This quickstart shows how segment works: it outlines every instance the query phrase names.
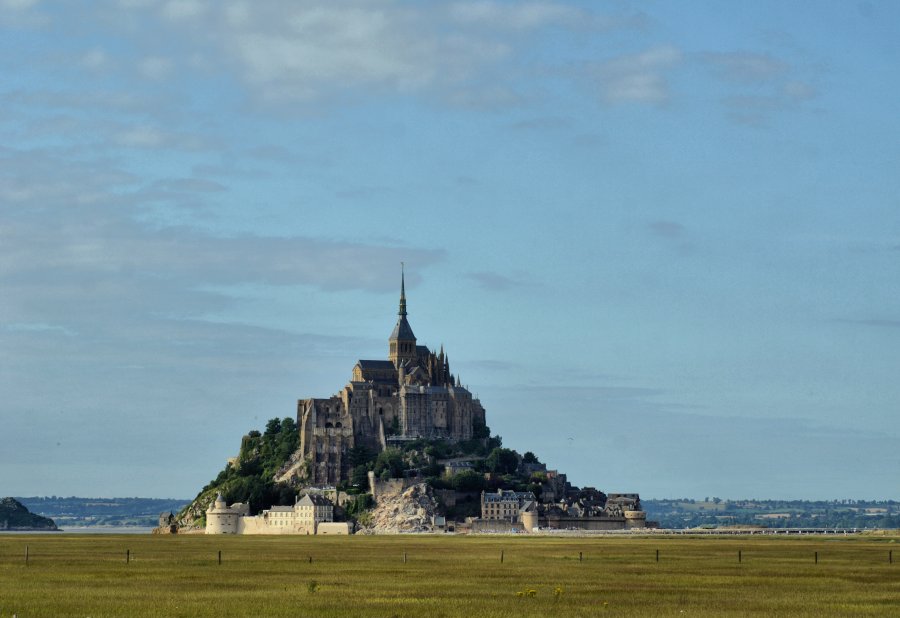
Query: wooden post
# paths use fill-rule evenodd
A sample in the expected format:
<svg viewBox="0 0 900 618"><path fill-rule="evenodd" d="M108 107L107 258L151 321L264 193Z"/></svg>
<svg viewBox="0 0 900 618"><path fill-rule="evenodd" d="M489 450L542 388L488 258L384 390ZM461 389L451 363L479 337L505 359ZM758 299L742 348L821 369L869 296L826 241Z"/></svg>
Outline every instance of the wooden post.
<svg viewBox="0 0 900 618"><path fill-rule="evenodd" d="M889 564L892 564L892 550L889 550Z"/></svg>
<svg viewBox="0 0 900 618"><path fill-rule="evenodd" d="M658 564L659 560L659 551L657 548L656 553L656 561Z"/></svg>
<svg viewBox="0 0 900 618"><path fill-rule="evenodd" d="M308 563L311 564L312 564L313 561L312 556L308 556Z"/></svg>
<svg viewBox="0 0 900 618"><path fill-rule="evenodd" d="M25 563L27 567L29 560L29 547L30 546L26 545L25 550Z"/></svg>
<svg viewBox="0 0 900 618"><path fill-rule="evenodd" d="M740 564L742 561L742 552L740 549L738 552L738 560Z"/></svg>
<svg viewBox="0 0 900 618"><path fill-rule="evenodd" d="M582 562L583 560L583 556L582 552L579 552L579 562Z"/></svg>
<svg viewBox="0 0 900 618"><path fill-rule="evenodd" d="M500 562L503 563L504 559L504 552L505 551L501 550L500 558Z"/></svg>
<svg viewBox="0 0 900 618"><path fill-rule="evenodd" d="M130 549L127 549L126 552L126 564L129 564L130 560Z"/></svg>
<svg viewBox="0 0 900 618"><path fill-rule="evenodd" d="M403 555L403 561L405 565L407 562L407 552L404 552Z"/></svg>
<svg viewBox="0 0 900 618"><path fill-rule="evenodd" d="M816 551L814 555L815 564L819 563L818 562L818 552Z"/></svg>
<svg viewBox="0 0 900 618"><path fill-rule="evenodd" d="M220 549L218 552L218 564L221 565L222 563L222 553Z"/></svg>

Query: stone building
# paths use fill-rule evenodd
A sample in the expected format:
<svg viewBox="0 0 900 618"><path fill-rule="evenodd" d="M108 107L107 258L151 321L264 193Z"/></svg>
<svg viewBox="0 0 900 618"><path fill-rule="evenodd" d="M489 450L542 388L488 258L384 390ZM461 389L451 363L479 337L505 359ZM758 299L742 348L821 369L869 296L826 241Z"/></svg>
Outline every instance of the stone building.
<svg viewBox="0 0 900 618"><path fill-rule="evenodd" d="M309 485L336 484L347 478L350 470L349 451L356 446L365 446L379 453L391 443L420 438L437 438L454 441L471 439L476 427L485 423L485 412L478 399L451 373L449 359L442 346L438 353L419 343L408 321L404 278L402 274L398 318L389 340L387 360L360 359L353 368L349 383L337 394L329 398L299 399L297 416L300 433L300 447L292 462L277 478L281 481L296 480Z"/></svg>
<svg viewBox="0 0 900 618"><path fill-rule="evenodd" d="M532 492L518 492L500 489L495 493L481 492L481 514L482 519L514 522L521 521L520 513L523 511L534 510L536 499Z"/></svg>
<svg viewBox="0 0 900 618"><path fill-rule="evenodd" d="M297 500L293 506L273 506L254 516L249 516L249 505L242 503L235 503L228 507L220 493L206 512L206 534L290 534L311 535L320 533L323 524L333 522L334 508L332 503L322 495L308 494ZM337 533L338 527L325 528L329 534Z"/></svg>
<svg viewBox="0 0 900 618"><path fill-rule="evenodd" d="M249 505L245 503L235 503L230 506L227 505L221 493L219 493L206 512L206 523L205 534L239 534L243 517L249 516Z"/></svg>

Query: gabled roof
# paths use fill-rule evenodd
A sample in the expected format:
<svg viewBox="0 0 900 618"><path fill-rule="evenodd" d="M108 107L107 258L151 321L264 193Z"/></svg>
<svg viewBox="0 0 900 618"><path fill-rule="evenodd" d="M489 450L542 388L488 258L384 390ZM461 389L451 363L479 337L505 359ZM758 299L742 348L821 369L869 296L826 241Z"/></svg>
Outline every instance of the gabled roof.
<svg viewBox="0 0 900 618"><path fill-rule="evenodd" d="M401 315L394 328L390 337L390 340L415 340L416 338L407 320L405 315Z"/></svg>
<svg viewBox="0 0 900 618"><path fill-rule="evenodd" d="M331 506L331 502L323 496L316 494L307 494L297 502L298 505L311 506Z"/></svg>
<svg viewBox="0 0 900 618"><path fill-rule="evenodd" d="M364 370L368 369L379 370L394 370L395 368L393 362L389 360L372 360L360 359L357 364Z"/></svg>

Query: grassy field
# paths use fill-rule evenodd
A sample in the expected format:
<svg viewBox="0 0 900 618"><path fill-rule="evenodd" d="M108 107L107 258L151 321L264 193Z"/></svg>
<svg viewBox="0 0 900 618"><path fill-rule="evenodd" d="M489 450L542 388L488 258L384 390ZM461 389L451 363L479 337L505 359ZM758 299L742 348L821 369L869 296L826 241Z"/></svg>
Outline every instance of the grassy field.
<svg viewBox="0 0 900 618"><path fill-rule="evenodd" d="M896 537L712 538L551 538L399 536L389 537L244 537L93 535L0 535L0 618L48 616L382 616L627 616L745 616L900 615L900 551L893 551L893 564L888 563L888 551L900 547Z"/></svg>

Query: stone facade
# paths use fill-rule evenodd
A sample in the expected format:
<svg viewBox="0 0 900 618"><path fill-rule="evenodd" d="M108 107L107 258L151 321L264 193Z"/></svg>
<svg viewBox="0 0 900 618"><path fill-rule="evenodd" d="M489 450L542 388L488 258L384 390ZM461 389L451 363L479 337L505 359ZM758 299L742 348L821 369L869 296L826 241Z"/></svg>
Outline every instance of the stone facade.
<svg viewBox="0 0 900 618"><path fill-rule="evenodd" d="M525 512L534 511L536 507L536 498L532 492L518 492L500 489L495 493L481 492L481 506L482 520L522 522L521 514Z"/></svg>
<svg viewBox="0 0 900 618"><path fill-rule="evenodd" d="M333 504L322 495L308 494L303 496L292 506L273 506L256 516L249 516L249 505L242 503L237 503L227 506L220 493L206 512L206 534L241 534L245 535L264 534L278 535L283 534L304 534L309 535L318 534L322 524L333 522ZM336 534L339 528L326 528L328 534Z"/></svg>
<svg viewBox="0 0 900 618"><path fill-rule="evenodd" d="M311 485L334 485L347 478L350 468L348 453L354 446L365 446L379 453L391 443L420 438L437 438L454 441L471 439L476 426L485 424L485 412L478 399L471 394L450 371L449 359L442 348L437 352L419 344L407 320L405 282L401 279L400 309L397 323L389 339L388 360L359 360L353 368L350 382L337 394L329 398L299 399L297 417L300 433L300 447L290 466L282 472L278 480L302 482Z"/></svg>

